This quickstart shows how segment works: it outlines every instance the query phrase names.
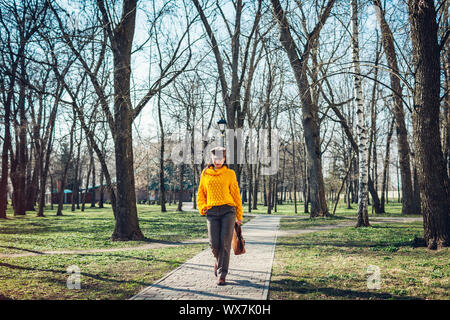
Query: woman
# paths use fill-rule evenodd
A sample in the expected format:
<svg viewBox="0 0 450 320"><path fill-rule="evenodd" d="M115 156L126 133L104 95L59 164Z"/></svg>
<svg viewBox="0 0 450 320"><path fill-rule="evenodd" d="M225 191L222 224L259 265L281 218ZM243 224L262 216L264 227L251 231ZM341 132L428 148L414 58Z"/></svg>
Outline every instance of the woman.
<svg viewBox="0 0 450 320"><path fill-rule="evenodd" d="M226 165L226 149L222 147L211 148L211 162L203 171L201 176L197 199L197 203L200 213L207 216L207 223L210 246L215 259L214 272L218 278L217 285L224 285L228 270L233 232L235 223L241 224L243 215L242 203L238 184L235 172Z"/></svg>

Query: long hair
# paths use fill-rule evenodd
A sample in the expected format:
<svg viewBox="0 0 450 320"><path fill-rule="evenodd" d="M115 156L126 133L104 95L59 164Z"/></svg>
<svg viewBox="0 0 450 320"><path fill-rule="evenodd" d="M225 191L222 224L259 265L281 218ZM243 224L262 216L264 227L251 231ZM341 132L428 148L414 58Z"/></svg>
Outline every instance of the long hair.
<svg viewBox="0 0 450 320"><path fill-rule="evenodd" d="M211 155L216 156L216 155L218 156L222 155L225 160L223 164L223 166L227 166L228 169L228 165L226 161L226 148L222 147L215 147L210 150L210 156L206 166L204 169L205 170L211 167L214 167L214 164L211 158Z"/></svg>

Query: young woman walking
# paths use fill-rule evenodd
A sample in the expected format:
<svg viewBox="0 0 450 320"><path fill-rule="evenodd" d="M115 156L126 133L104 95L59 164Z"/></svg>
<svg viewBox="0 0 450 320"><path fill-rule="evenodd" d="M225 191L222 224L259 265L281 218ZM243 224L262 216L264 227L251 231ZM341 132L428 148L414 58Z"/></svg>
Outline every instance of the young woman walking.
<svg viewBox="0 0 450 320"><path fill-rule="evenodd" d="M206 215L210 247L215 258L214 270L215 276L218 278L217 285L224 285L228 270L233 232L235 223L242 224L243 211L240 191L235 172L226 165L226 149L222 147L211 148L211 163L203 170L200 181L197 198L197 203L200 214Z"/></svg>

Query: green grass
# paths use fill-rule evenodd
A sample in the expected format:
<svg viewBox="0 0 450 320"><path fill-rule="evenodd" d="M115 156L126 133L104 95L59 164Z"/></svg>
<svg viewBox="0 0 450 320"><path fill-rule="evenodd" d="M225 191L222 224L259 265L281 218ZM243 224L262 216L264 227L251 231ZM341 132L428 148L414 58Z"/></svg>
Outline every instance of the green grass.
<svg viewBox="0 0 450 320"><path fill-rule="evenodd" d="M103 299L128 299L207 247L204 243L193 245L147 250L123 251L119 252L70 255L56 255L10 258L2 258L0 262L0 299ZM67 289L67 283L68 276L67 268L72 265L79 266L81 289Z"/></svg>
<svg viewBox="0 0 450 320"><path fill-rule="evenodd" d="M129 247L144 245L152 241L173 242L207 237L206 220L196 211L178 213L175 205L168 205L168 212L162 213L157 205L138 205L139 224L148 241L111 242L110 238L114 228L114 220L111 208L87 208L85 212L78 211L72 212L67 205L61 217L57 217L54 210L45 210L46 217L38 218L34 212L28 212L26 216L16 217L8 209L8 220L0 220L0 250L1 254L62 250L130 248L124 251L75 254L65 254L0 258L0 298L25 299L127 299L166 274L208 246L204 243L154 249L134 250ZM369 294L381 297L407 298L411 297L443 297L448 291L448 250L430 254L424 249L412 249L409 244L414 235L421 235L422 223L386 226L376 225L372 228L345 228L287 238L279 238L276 252L270 297L274 299L370 298ZM292 216L288 219L282 218L282 229L300 229L318 225L342 223L356 216L356 207L349 211L339 206L336 217L309 219L307 214L293 214L293 204L279 206L277 214ZM379 265L382 269L383 285L387 285L387 292L368 292L364 289L367 264ZM70 290L66 288L67 266L80 266L82 290ZM399 216L401 206L393 204L387 207L388 214L382 216ZM407 273L398 280L390 280L399 270ZM258 210L252 214L265 213L266 208L260 204ZM244 207L244 222L250 220ZM416 292L412 289L418 286L422 288ZM304 208L299 204L299 213Z"/></svg>
<svg viewBox="0 0 450 320"><path fill-rule="evenodd" d="M141 241L113 242L109 240L113 232L115 223L111 207L107 205L103 208L88 208L83 212L79 211L71 212L70 205L64 207L63 216L56 216L56 210L45 210L45 217L36 217L36 212L29 212L24 216L13 216L12 209L7 210L8 220L0 220L0 254L14 253L67 250L113 248L138 246L153 241L177 242L187 240L207 237L206 219L196 211L188 212L176 212L177 205L167 205L167 212L161 212L158 205L141 205L137 204L140 228L147 240ZM248 221L250 217L244 217L244 222Z"/></svg>
<svg viewBox="0 0 450 320"><path fill-rule="evenodd" d="M54 210L47 210L44 217L36 217L35 213L29 212L24 216L13 217L12 212L8 209L8 219L0 222L0 253L18 253L30 251L41 251L91 249L138 246L153 241L168 241L173 242L206 237L207 233L205 218L197 212L176 212L176 205L168 206L168 212L161 212L159 206L138 205L138 211L140 227L143 233L150 240L144 241L112 242L110 238L114 229L114 220L111 207L107 206L103 209L95 208L90 208L83 211L70 212L70 206L64 207L63 216L56 216Z"/></svg>
<svg viewBox="0 0 450 320"><path fill-rule="evenodd" d="M286 217L281 220L280 227L281 230L295 230L308 228L316 226L327 225L335 225L351 221L355 221L347 217L335 216L329 217L305 218L301 219L297 217Z"/></svg>
<svg viewBox="0 0 450 320"><path fill-rule="evenodd" d="M300 235L293 237L278 238L269 293L269 299L449 299L450 279L450 249L446 248L435 253L424 248L412 248L414 236L422 237L423 227L421 221L397 224L380 224L367 228L346 227L333 230ZM380 267L381 284L379 289L368 289L367 284L369 264Z"/></svg>
<svg viewBox="0 0 450 320"><path fill-rule="evenodd" d="M385 205L385 213L381 214L376 214L375 211L372 211L372 205L369 205L368 208L369 217L421 217L421 215L412 212L405 215L402 214L402 204L398 202L390 202ZM351 204L352 209L347 209L347 205L341 200L338 205L336 211L336 215L343 216L355 216L357 211L357 204ZM332 212L334 205L328 202L328 207L330 212Z"/></svg>
<svg viewBox="0 0 450 320"><path fill-rule="evenodd" d="M409 215L405 215L401 214L402 204L400 203L392 201L385 205L385 213L381 214L375 214L375 212L372 213L372 205L369 205L368 208L369 217L420 217L422 216L414 213L407 214ZM295 208L294 204L289 202L282 205L278 205L277 211L276 213L273 207L271 214L276 215L308 216L309 216L309 213L304 213L304 202L297 202L297 215L295 212ZM341 200L338 205L336 211L335 216L348 216L355 217L357 210L357 204L355 203L351 204L352 209L347 209L347 205ZM258 204L258 209L255 210L251 210L251 214L267 214L267 207L263 206L263 204ZM328 209L331 215L335 204L330 201L327 201ZM248 205L244 205L244 216L248 211Z"/></svg>
<svg viewBox="0 0 450 320"><path fill-rule="evenodd" d="M182 246L153 249L98 253L44 255L0 259L0 299L127 299L180 265L193 256L206 248L207 244L191 244ZM110 238L114 227L114 220L111 208L87 208L84 213L80 211L70 212L70 206L65 207L61 217L57 217L55 210L46 210L45 217L36 217L35 212L29 212L24 216L14 217L10 208L8 212L8 219L0 221L0 254L63 250L125 248L143 245L153 241L174 242L207 237L206 219L197 212L176 212L176 205L167 205L168 212L161 212L159 206L138 205L138 213L141 230L149 240L145 241L111 242ZM67 267L77 265L81 271L81 290L67 289L66 283L68 276Z"/></svg>

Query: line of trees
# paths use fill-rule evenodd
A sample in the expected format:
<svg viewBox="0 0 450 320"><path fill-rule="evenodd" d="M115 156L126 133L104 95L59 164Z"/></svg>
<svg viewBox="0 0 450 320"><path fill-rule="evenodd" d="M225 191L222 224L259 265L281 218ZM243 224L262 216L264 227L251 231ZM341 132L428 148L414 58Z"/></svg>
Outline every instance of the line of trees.
<svg viewBox="0 0 450 320"><path fill-rule="evenodd" d="M15 216L36 210L38 216L44 216L47 189L59 191L57 214L62 214L64 188L72 189L72 210L84 207L85 201L78 190L101 184L101 200L93 197L91 206L103 205L103 192L108 192L116 224L111 239L120 241L145 239L138 222L136 191L149 186L151 177L157 180L160 210L166 211L167 191L175 185L182 194L187 180L194 196L206 158L199 162L194 151L198 131L203 135L215 128L218 119L225 118L229 129L256 129L257 137L245 136L244 146L247 151L259 142L262 127L279 131L279 170L273 175L263 175L264 164L238 163L237 136L228 138L235 141L233 165L249 212L262 203L270 214L281 203L292 200L297 214L297 200L304 200L303 211L313 217L327 216L334 213L341 196L348 207L357 202L358 213L357 227L369 225L368 202L376 213L383 213L396 167L403 214L424 214L425 245L432 249L447 246L450 240L449 199L450 150L448 4L445 0L408 1L408 5L371 0L244 1L196 0L139 2L135 0L111 1L106 0L65 2L42 0L2 1L0 5L1 135L0 217L6 218L9 192ZM189 162L175 165L170 158L171 148L180 141L174 134L189 136L191 155ZM267 145L278 143L268 130ZM204 147L210 141L199 141ZM178 210L183 206L180 196Z"/></svg>

